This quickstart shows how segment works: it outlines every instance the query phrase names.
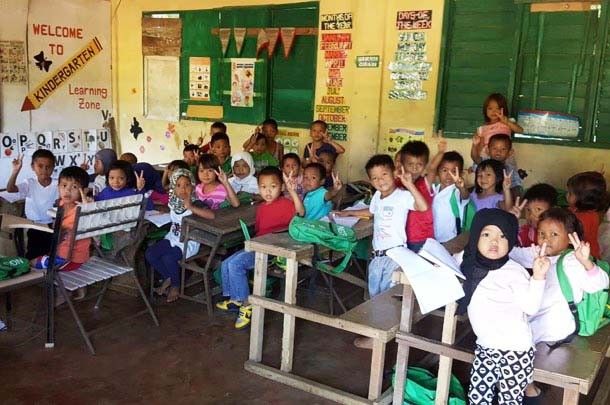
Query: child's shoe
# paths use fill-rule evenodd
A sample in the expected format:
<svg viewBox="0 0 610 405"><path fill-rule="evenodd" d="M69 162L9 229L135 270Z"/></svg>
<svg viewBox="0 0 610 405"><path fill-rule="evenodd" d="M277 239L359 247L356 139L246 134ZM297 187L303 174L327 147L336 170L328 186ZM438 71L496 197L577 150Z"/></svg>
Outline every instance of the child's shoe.
<svg viewBox="0 0 610 405"><path fill-rule="evenodd" d="M237 301L231 300L227 300L221 301L216 303L216 308L217 308L223 311L229 311L227 312L237 313L239 312L241 307L242 307L242 303Z"/></svg>
<svg viewBox="0 0 610 405"><path fill-rule="evenodd" d="M239 311L239 315L237 319L236 318L235 327L237 329L242 329L246 327L250 324L251 319L252 307L251 305L248 305L240 307Z"/></svg>

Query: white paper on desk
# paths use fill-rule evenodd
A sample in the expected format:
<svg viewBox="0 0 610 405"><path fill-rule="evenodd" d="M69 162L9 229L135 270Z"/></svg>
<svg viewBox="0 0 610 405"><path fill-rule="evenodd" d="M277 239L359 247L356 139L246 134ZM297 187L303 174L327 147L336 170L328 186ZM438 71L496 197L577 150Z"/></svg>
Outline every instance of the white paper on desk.
<svg viewBox="0 0 610 405"><path fill-rule="evenodd" d="M150 210L152 211L146 211L145 214L144 218L149 221L153 223L155 226L160 227L171 222L171 217L169 213L162 213L158 211L154 210Z"/></svg>
<svg viewBox="0 0 610 405"><path fill-rule="evenodd" d="M404 247L397 247L387 251L387 255L398 264L399 264L406 276L414 292L422 314L425 314L442 307L464 296L464 292L453 271L444 269L431 263L412 251Z"/></svg>
<svg viewBox="0 0 610 405"><path fill-rule="evenodd" d="M418 253L419 255L432 262L442 267L446 270L451 270L459 277L464 280L466 279L459 266L456 260L441 243L434 239L428 238L423 246Z"/></svg>
<svg viewBox="0 0 610 405"><path fill-rule="evenodd" d="M0 193L0 197L10 203L13 203L17 201L25 199L20 195L20 193L19 192L13 193L5 192L7 191L3 191L1 192Z"/></svg>
<svg viewBox="0 0 610 405"><path fill-rule="evenodd" d="M360 218L353 216L341 217L334 215L331 213L319 220L327 222L333 222L340 225L352 228L356 225ZM369 206L360 201L353 206L347 208L342 211L347 211L358 210L367 208ZM333 216L331 221L330 215Z"/></svg>

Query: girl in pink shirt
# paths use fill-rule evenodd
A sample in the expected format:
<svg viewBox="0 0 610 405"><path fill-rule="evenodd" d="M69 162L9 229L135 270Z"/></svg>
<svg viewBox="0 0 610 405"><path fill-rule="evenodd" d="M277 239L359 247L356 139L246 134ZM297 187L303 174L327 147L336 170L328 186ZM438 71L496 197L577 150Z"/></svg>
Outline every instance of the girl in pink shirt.
<svg viewBox="0 0 610 405"><path fill-rule="evenodd" d="M213 210L218 209L221 203L228 199L232 207L238 207L240 204L238 197L229 183L226 175L220 166L218 158L211 154L202 154L199 159L197 170L197 177L198 183L195 190L197 198L203 202L206 207Z"/></svg>

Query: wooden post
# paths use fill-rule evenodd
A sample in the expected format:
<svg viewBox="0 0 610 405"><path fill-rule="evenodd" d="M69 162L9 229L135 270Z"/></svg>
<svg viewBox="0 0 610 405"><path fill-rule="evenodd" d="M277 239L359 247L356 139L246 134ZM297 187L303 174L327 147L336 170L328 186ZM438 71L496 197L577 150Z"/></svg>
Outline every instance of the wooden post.
<svg viewBox="0 0 610 405"><path fill-rule="evenodd" d="M371 370L370 375L368 397L369 400L375 400L381 396L383 379L384 365L386 344L379 339L374 339L372 351Z"/></svg>
<svg viewBox="0 0 610 405"><path fill-rule="evenodd" d="M262 361L263 342L264 322L264 308L256 305L253 305L251 324L250 348L249 359L253 361L260 362ZM266 286L268 259L268 254L257 252L255 254L255 261L253 295L264 297L266 290Z"/></svg>
<svg viewBox="0 0 610 405"><path fill-rule="evenodd" d="M439 364L437 384L435 405L443 405L448 403L452 366L452 358L447 356L440 356L439 360ZM453 302L446 305L445 308L441 342L448 344L453 345L455 340L456 326L457 321L456 317L457 303Z"/></svg>
<svg viewBox="0 0 610 405"><path fill-rule="evenodd" d="M281 371L286 372L290 372L292 369L294 344L295 321L297 319L292 315L285 314L283 322L282 350L281 353ZM287 261L285 284L285 295L284 302L290 304L296 304L296 293L298 277L298 263L295 259L289 258Z"/></svg>
<svg viewBox="0 0 610 405"><path fill-rule="evenodd" d="M402 405L403 401L407 364L408 366L409 347L405 344L399 342L397 352L397 358L395 376L395 384L393 398L393 405ZM410 285L404 281L402 302L401 317L399 331L404 332L411 332L414 307L414 294Z"/></svg>
<svg viewBox="0 0 610 405"><path fill-rule="evenodd" d="M570 384L565 386L564 387L563 398L562 405L577 405L579 401L579 384Z"/></svg>

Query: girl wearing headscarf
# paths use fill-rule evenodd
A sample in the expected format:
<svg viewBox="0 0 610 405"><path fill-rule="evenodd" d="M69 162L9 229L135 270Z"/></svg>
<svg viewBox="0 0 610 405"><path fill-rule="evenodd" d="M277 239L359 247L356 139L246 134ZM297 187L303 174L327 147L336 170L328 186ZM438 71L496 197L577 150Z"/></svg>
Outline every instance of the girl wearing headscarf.
<svg viewBox="0 0 610 405"><path fill-rule="evenodd" d="M474 359L470 375L469 404L491 404L496 396L499 404L522 404L524 391L533 376L534 343L527 316L535 314L540 306L545 285L545 277L550 265L549 259L544 256L545 247L541 248L541 253L533 263L533 277L520 265L509 258L508 253L517 243L518 224L516 216L496 208L479 210L474 217L461 269L466 277L464 285L465 296L460 304L461 309L467 307L469 319L477 339Z"/></svg>
<svg viewBox="0 0 610 405"><path fill-rule="evenodd" d="M233 176L228 181L236 193L243 192L251 194L259 194L257 179L254 177L255 169L253 159L250 153L246 152L238 152L232 156L231 163Z"/></svg>
<svg viewBox="0 0 610 405"><path fill-rule="evenodd" d="M94 173L90 175L90 183L89 187L91 188L94 195L95 196L105 188L107 184L107 175L111 166L117 159L117 153L112 149L107 148L99 150L95 155L94 165L93 167ZM88 170L88 166L85 162L83 169Z"/></svg>
<svg viewBox="0 0 610 405"><path fill-rule="evenodd" d="M168 205L168 195L163 186L161 176L157 170L150 164L145 162L141 162L133 165L133 169L136 174L142 174L145 181L144 191L147 193L150 192L149 202L147 208L148 209L154 209L154 203L164 205Z"/></svg>
<svg viewBox="0 0 610 405"><path fill-rule="evenodd" d="M145 253L146 260L164 279L162 285L155 291L161 295L167 293L167 302L173 302L178 298L180 278L180 262L183 255L184 243L180 241L182 218L193 214L206 219L214 219L214 212L208 209L195 206L194 186L195 182L192 171L184 169L176 169L170 179L169 201L168 205L170 209L171 227L165 238L148 248ZM186 250L186 259L197 253L199 249L199 243L189 240Z"/></svg>

